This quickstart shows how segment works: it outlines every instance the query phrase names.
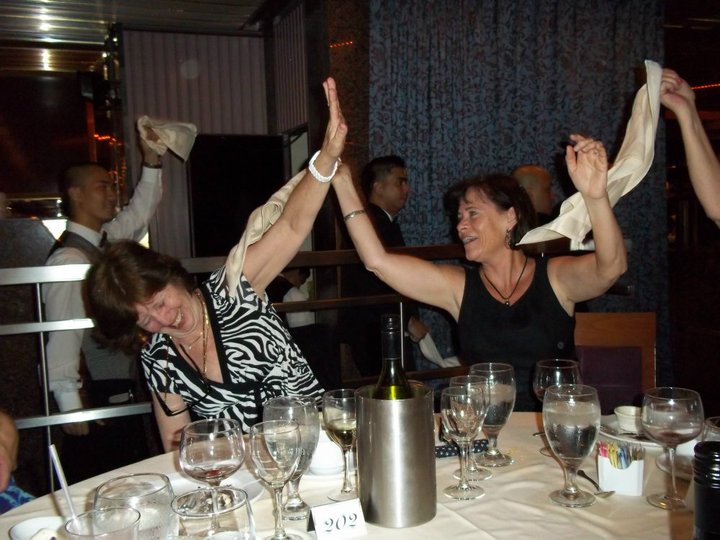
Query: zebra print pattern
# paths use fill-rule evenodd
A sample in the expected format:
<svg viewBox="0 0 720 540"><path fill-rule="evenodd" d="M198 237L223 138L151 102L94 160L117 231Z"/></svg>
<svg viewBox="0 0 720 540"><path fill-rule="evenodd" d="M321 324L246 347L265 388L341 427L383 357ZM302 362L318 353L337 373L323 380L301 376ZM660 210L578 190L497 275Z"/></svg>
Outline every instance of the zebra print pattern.
<svg viewBox="0 0 720 540"><path fill-rule="evenodd" d="M200 287L207 306L224 382L204 381L200 374L182 358L169 337L164 334L154 334L141 352L141 362L149 388L161 394L179 394L195 415L205 418L226 417L238 420L246 432L257 422L262 420L262 406L268 399L281 395L301 395L319 398L323 391L297 345L292 339L281 318L269 302L256 294L243 275L240 280L235 296L228 294L224 267L214 272Z"/></svg>

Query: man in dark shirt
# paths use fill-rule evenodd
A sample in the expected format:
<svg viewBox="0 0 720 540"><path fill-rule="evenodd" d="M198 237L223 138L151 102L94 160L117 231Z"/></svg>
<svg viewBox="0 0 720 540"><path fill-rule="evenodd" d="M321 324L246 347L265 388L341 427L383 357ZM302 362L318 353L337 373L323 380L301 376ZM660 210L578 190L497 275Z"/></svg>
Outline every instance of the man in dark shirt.
<svg viewBox="0 0 720 540"><path fill-rule="evenodd" d="M396 220L397 214L405 207L410 191L405 163L399 156L389 155L373 159L362 169L361 186L367 201L367 210L380 238L386 247L403 247L405 243L400 227ZM382 304L367 307L346 309L340 318L344 342L350 346L353 361L362 375L367 376L379 373L381 366L380 337L380 318L383 313L398 313L398 304ZM361 266L353 266L344 272L343 287L345 296L365 296L387 294L395 292ZM405 328L410 339L416 342L425 336L427 329L418 316L417 304L405 302ZM404 365L406 370L415 369L411 344L406 338Z"/></svg>

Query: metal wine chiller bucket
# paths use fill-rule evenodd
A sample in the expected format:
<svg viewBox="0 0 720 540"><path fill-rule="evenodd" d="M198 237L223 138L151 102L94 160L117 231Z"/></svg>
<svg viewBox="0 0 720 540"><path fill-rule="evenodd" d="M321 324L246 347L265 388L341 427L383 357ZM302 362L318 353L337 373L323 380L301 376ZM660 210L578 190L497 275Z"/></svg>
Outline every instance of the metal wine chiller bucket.
<svg viewBox="0 0 720 540"><path fill-rule="evenodd" d="M366 521L385 527L400 528L419 525L432 519L436 513L436 481L434 445L433 394L431 389L420 383L412 382L413 398L398 400L372 399L374 386L361 387L356 391L357 423L358 492Z"/></svg>

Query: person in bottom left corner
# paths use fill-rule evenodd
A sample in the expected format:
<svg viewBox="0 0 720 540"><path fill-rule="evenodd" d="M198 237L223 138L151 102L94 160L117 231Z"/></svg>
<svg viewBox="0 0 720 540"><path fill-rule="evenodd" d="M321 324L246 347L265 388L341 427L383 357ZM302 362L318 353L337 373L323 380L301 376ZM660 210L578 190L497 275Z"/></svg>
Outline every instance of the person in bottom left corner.
<svg viewBox="0 0 720 540"><path fill-rule="evenodd" d="M19 435L12 417L6 413L0 411L0 514L4 513L25 503L35 498L23 490L15 484L12 474L16 466L19 441Z"/></svg>

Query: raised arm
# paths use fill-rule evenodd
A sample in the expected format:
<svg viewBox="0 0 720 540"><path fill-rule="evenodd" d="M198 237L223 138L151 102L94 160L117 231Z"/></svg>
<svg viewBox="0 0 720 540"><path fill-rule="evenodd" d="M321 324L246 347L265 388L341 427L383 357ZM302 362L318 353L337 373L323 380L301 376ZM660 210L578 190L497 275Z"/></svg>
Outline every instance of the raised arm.
<svg viewBox="0 0 720 540"><path fill-rule="evenodd" d="M311 231L313 223L329 189L330 181L320 181L308 169L299 183L292 192L281 215L259 241L248 247L243 268L243 272L257 294L262 295L266 287L285 267L298 251L302 243ZM329 118L322 147L313 164L320 177L331 177L343 150L348 129L341 111L335 81L329 77L323 84L329 108Z"/></svg>
<svg viewBox="0 0 720 540"><path fill-rule="evenodd" d="M464 286L464 273L460 267L445 265L436 265L422 259L405 255L388 253L379 239L373 225L365 212L364 207L347 167L343 165L339 169L332 182L337 195L348 230L359 255L367 269L399 293L415 300L444 309L457 319Z"/></svg>
<svg viewBox="0 0 720 540"><path fill-rule="evenodd" d="M704 129L695 104L695 95L689 84L675 72L669 69L663 69L660 93L661 102L676 115L679 124L684 145L689 176L694 189L708 217L720 227L720 163Z"/></svg>
<svg viewBox="0 0 720 540"><path fill-rule="evenodd" d="M587 208L592 226L595 253L577 257L560 257L551 259L548 265L550 281L559 299L568 312L572 312L575 303L594 298L606 292L625 271L627 267L627 256L621 231L613 212L607 193L607 178L608 164L606 152L601 142L578 135L570 135L574 145L566 147L566 162L572 181L582 196Z"/></svg>

